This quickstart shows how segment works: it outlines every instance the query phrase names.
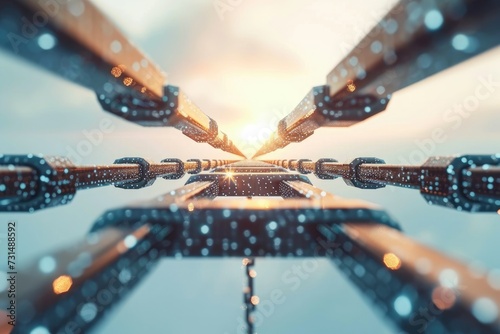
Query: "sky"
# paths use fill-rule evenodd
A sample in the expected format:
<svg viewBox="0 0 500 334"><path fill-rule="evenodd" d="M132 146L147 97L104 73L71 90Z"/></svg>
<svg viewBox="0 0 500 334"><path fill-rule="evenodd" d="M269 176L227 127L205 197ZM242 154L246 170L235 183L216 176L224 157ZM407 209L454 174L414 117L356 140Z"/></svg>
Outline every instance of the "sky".
<svg viewBox="0 0 500 334"><path fill-rule="evenodd" d="M212 0L181 1L165 0L122 1L118 0L93 0L128 37L166 72L169 84L177 85L250 156L273 130L277 121L289 112L313 86L325 84L327 73L346 55L341 45L356 43L395 1L290 0L286 1L242 0L230 10L223 13L217 11ZM466 153L500 153L499 117L500 89L499 85L468 114L449 120L455 109L488 80L500 83L499 48L497 48L394 94L387 110L364 122L350 127L321 129L304 141L269 154L263 158L335 158L342 162L360 156L376 156L390 163L422 163L427 156ZM87 154L76 157L79 164L108 164L121 157L140 156L159 161L165 157L231 159L231 155L192 141L175 129L142 127L125 121L101 110L94 93L25 62L4 51L0 51L0 152L14 154L40 153L48 155L68 155L85 139L85 131L97 130L103 118L112 121L112 130ZM244 312L240 309L244 274L239 259L177 260L165 259L95 331L99 333L136 333L145 328L152 333L234 333ZM256 293L263 299L269 298L273 290L280 289L286 298L257 326L260 333L348 332L353 333L394 333L393 329L328 260L319 260L317 268L294 290L282 280L282 275L295 265L303 265L303 260L266 259L257 259ZM342 180L324 181L310 176L315 185L342 197L363 199L381 205L400 223L405 233L416 240L476 266L500 270L499 247L494 235L500 235L500 216L496 214L469 214L427 205L417 191L389 187L376 190L364 190L348 187ZM0 221L18 220L18 255L21 263L82 238L97 217L107 210L139 200L153 198L183 185L187 178L175 181L158 180L152 187L131 191L109 187L78 192L71 204L30 214L0 214ZM432 140L432 132L441 129L445 136L438 142Z"/></svg>

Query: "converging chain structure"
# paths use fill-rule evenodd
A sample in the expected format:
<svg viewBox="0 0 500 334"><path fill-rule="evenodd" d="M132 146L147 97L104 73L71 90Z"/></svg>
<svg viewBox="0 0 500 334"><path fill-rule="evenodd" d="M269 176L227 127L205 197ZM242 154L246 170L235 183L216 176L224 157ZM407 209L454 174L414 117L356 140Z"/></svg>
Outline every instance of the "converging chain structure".
<svg viewBox="0 0 500 334"><path fill-rule="evenodd" d="M467 265L407 237L402 230L405 222L398 223L382 208L364 201L341 198L314 186L306 174L325 180L343 179L347 185L364 189L377 189L388 185L418 190L427 204L464 212L500 214L500 154L467 154L429 157L422 165L402 165L386 163L381 157L359 157L345 164L329 157L313 161L302 157L274 160L257 160L260 156L309 137L320 127L345 127L364 121L386 109L393 93L494 47L500 43L500 2L492 0L422 1L400 1L328 75L325 84L312 88L294 110L280 121L277 130L251 159L247 159L213 120L198 108L178 87L168 84L162 71L127 39L91 2L85 0L61 1L9 0L0 2L0 47L95 92L98 102L105 111L143 126L174 127L190 138L236 155L236 160L166 158L158 162L139 157L115 157L104 165L80 166L65 157L28 154L0 155L0 211L33 213L69 204L78 191L110 185L132 191L160 182L189 176L184 186L159 197L108 210L95 220L89 233L72 246L49 254L57 260L57 267L49 274L41 274L37 266L26 267L18 273L17 324L12 328L0 319L0 332L30 333L41 328L47 333L86 332L110 312L99 311L90 316L81 309L95 305L98 291L108 290L106 309L118 303L165 257L240 257L249 281L242 296L248 334L255 332L253 315L260 301L254 291L255 263L258 257L327 257L385 317L404 333L421 333L422 327L414 326L408 317L411 311L431 305L441 314L425 327L426 333L500 333L500 290L489 283L486 277L474 274ZM459 287L444 285L439 274L449 270L461 280ZM43 51L36 39L42 35L56 36L58 44ZM467 48L450 42L458 33L475 42ZM4 313L7 297L2 293L0 302ZM477 307L487 311L478 315Z"/></svg>

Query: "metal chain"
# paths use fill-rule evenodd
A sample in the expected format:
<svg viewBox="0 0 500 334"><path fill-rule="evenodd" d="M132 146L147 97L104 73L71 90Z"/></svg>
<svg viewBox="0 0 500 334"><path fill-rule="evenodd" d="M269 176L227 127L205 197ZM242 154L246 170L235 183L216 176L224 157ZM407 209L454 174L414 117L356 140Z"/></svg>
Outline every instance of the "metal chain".
<svg viewBox="0 0 500 334"><path fill-rule="evenodd" d="M245 267L247 279L247 285L243 291L243 299L244 305L243 307L245 311L245 317L247 325L247 334L255 334L254 327L254 319L252 315L256 308L256 306L260 300L258 296L254 294L254 287L253 283L254 279L257 275L256 271L250 268L255 265L255 258L244 258L242 261L243 266Z"/></svg>

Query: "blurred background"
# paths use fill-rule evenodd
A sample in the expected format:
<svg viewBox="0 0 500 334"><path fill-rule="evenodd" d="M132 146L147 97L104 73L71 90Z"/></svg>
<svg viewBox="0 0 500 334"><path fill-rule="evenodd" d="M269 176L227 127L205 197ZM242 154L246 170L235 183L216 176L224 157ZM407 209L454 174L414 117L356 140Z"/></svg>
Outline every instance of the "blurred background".
<svg viewBox="0 0 500 334"><path fill-rule="evenodd" d="M311 87L325 84L327 74L390 8L396 1L368 1L297 0L277 1L145 0L127 3L117 0L94 0L95 4L110 17L125 34L167 73L169 83L180 87L207 114L214 119L245 154L251 156L275 129L278 121L294 108ZM461 153L500 153L500 118L497 113L500 102L500 47L394 94L386 111L364 122L348 128L321 129L304 141L261 157L265 159L316 158L331 157L343 162L359 156L376 156L390 163L421 164L428 156ZM142 156L158 161L166 157L228 159L235 157L204 144L198 144L171 128L146 128L125 121L101 110L94 93L53 75L1 50L0 55L0 152L11 154L38 153L71 157L77 164L111 164L117 157ZM102 333L236 333L243 320L242 293L244 274L240 259L165 260L95 330ZM296 284L290 284L294 266L305 266L304 260L262 258L256 261L256 292L262 301L270 299L273 291L280 290L285 298L283 303L261 313L256 325L258 333L391 333L395 331L328 260L319 260L311 273ZM491 270L490 279L500 280L500 247L497 240L500 233L500 214L470 214L427 205L417 191L389 187L376 190L363 190L346 186L342 180L324 181L309 176L315 185L342 197L364 199L381 205L400 223L405 233L417 240L468 263L479 271ZM4 225L10 220L18 221L18 261L21 266L33 258L82 238L96 220L105 210L163 194L184 184L186 178L175 181L158 180L152 187L133 191L109 187L78 192L71 204L29 214L2 213L0 219ZM89 132L99 131L103 119L112 121L110 130L83 155L77 149ZM464 105L478 88L489 94L472 107ZM433 133L437 131L442 134L437 141Z"/></svg>

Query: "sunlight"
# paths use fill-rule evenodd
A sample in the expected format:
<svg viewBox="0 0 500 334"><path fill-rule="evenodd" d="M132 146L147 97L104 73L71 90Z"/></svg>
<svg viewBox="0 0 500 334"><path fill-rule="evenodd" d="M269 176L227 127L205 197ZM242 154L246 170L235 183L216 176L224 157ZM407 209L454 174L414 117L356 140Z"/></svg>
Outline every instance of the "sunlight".
<svg viewBox="0 0 500 334"><path fill-rule="evenodd" d="M248 143L253 144L257 143L264 142L269 138L273 131L270 126L262 123L263 124L254 124L246 125L244 129L240 133L240 139Z"/></svg>
<svg viewBox="0 0 500 334"><path fill-rule="evenodd" d="M236 144L244 154L248 156L252 156L260 147L262 147L275 130L275 127L271 126L271 124L266 124L263 122L258 123L245 125L242 130L239 131L239 136L236 141Z"/></svg>
<svg viewBox="0 0 500 334"><path fill-rule="evenodd" d="M225 173L224 180L226 180L228 185L231 186L231 183L235 185L236 184L234 180L234 172L229 168Z"/></svg>

